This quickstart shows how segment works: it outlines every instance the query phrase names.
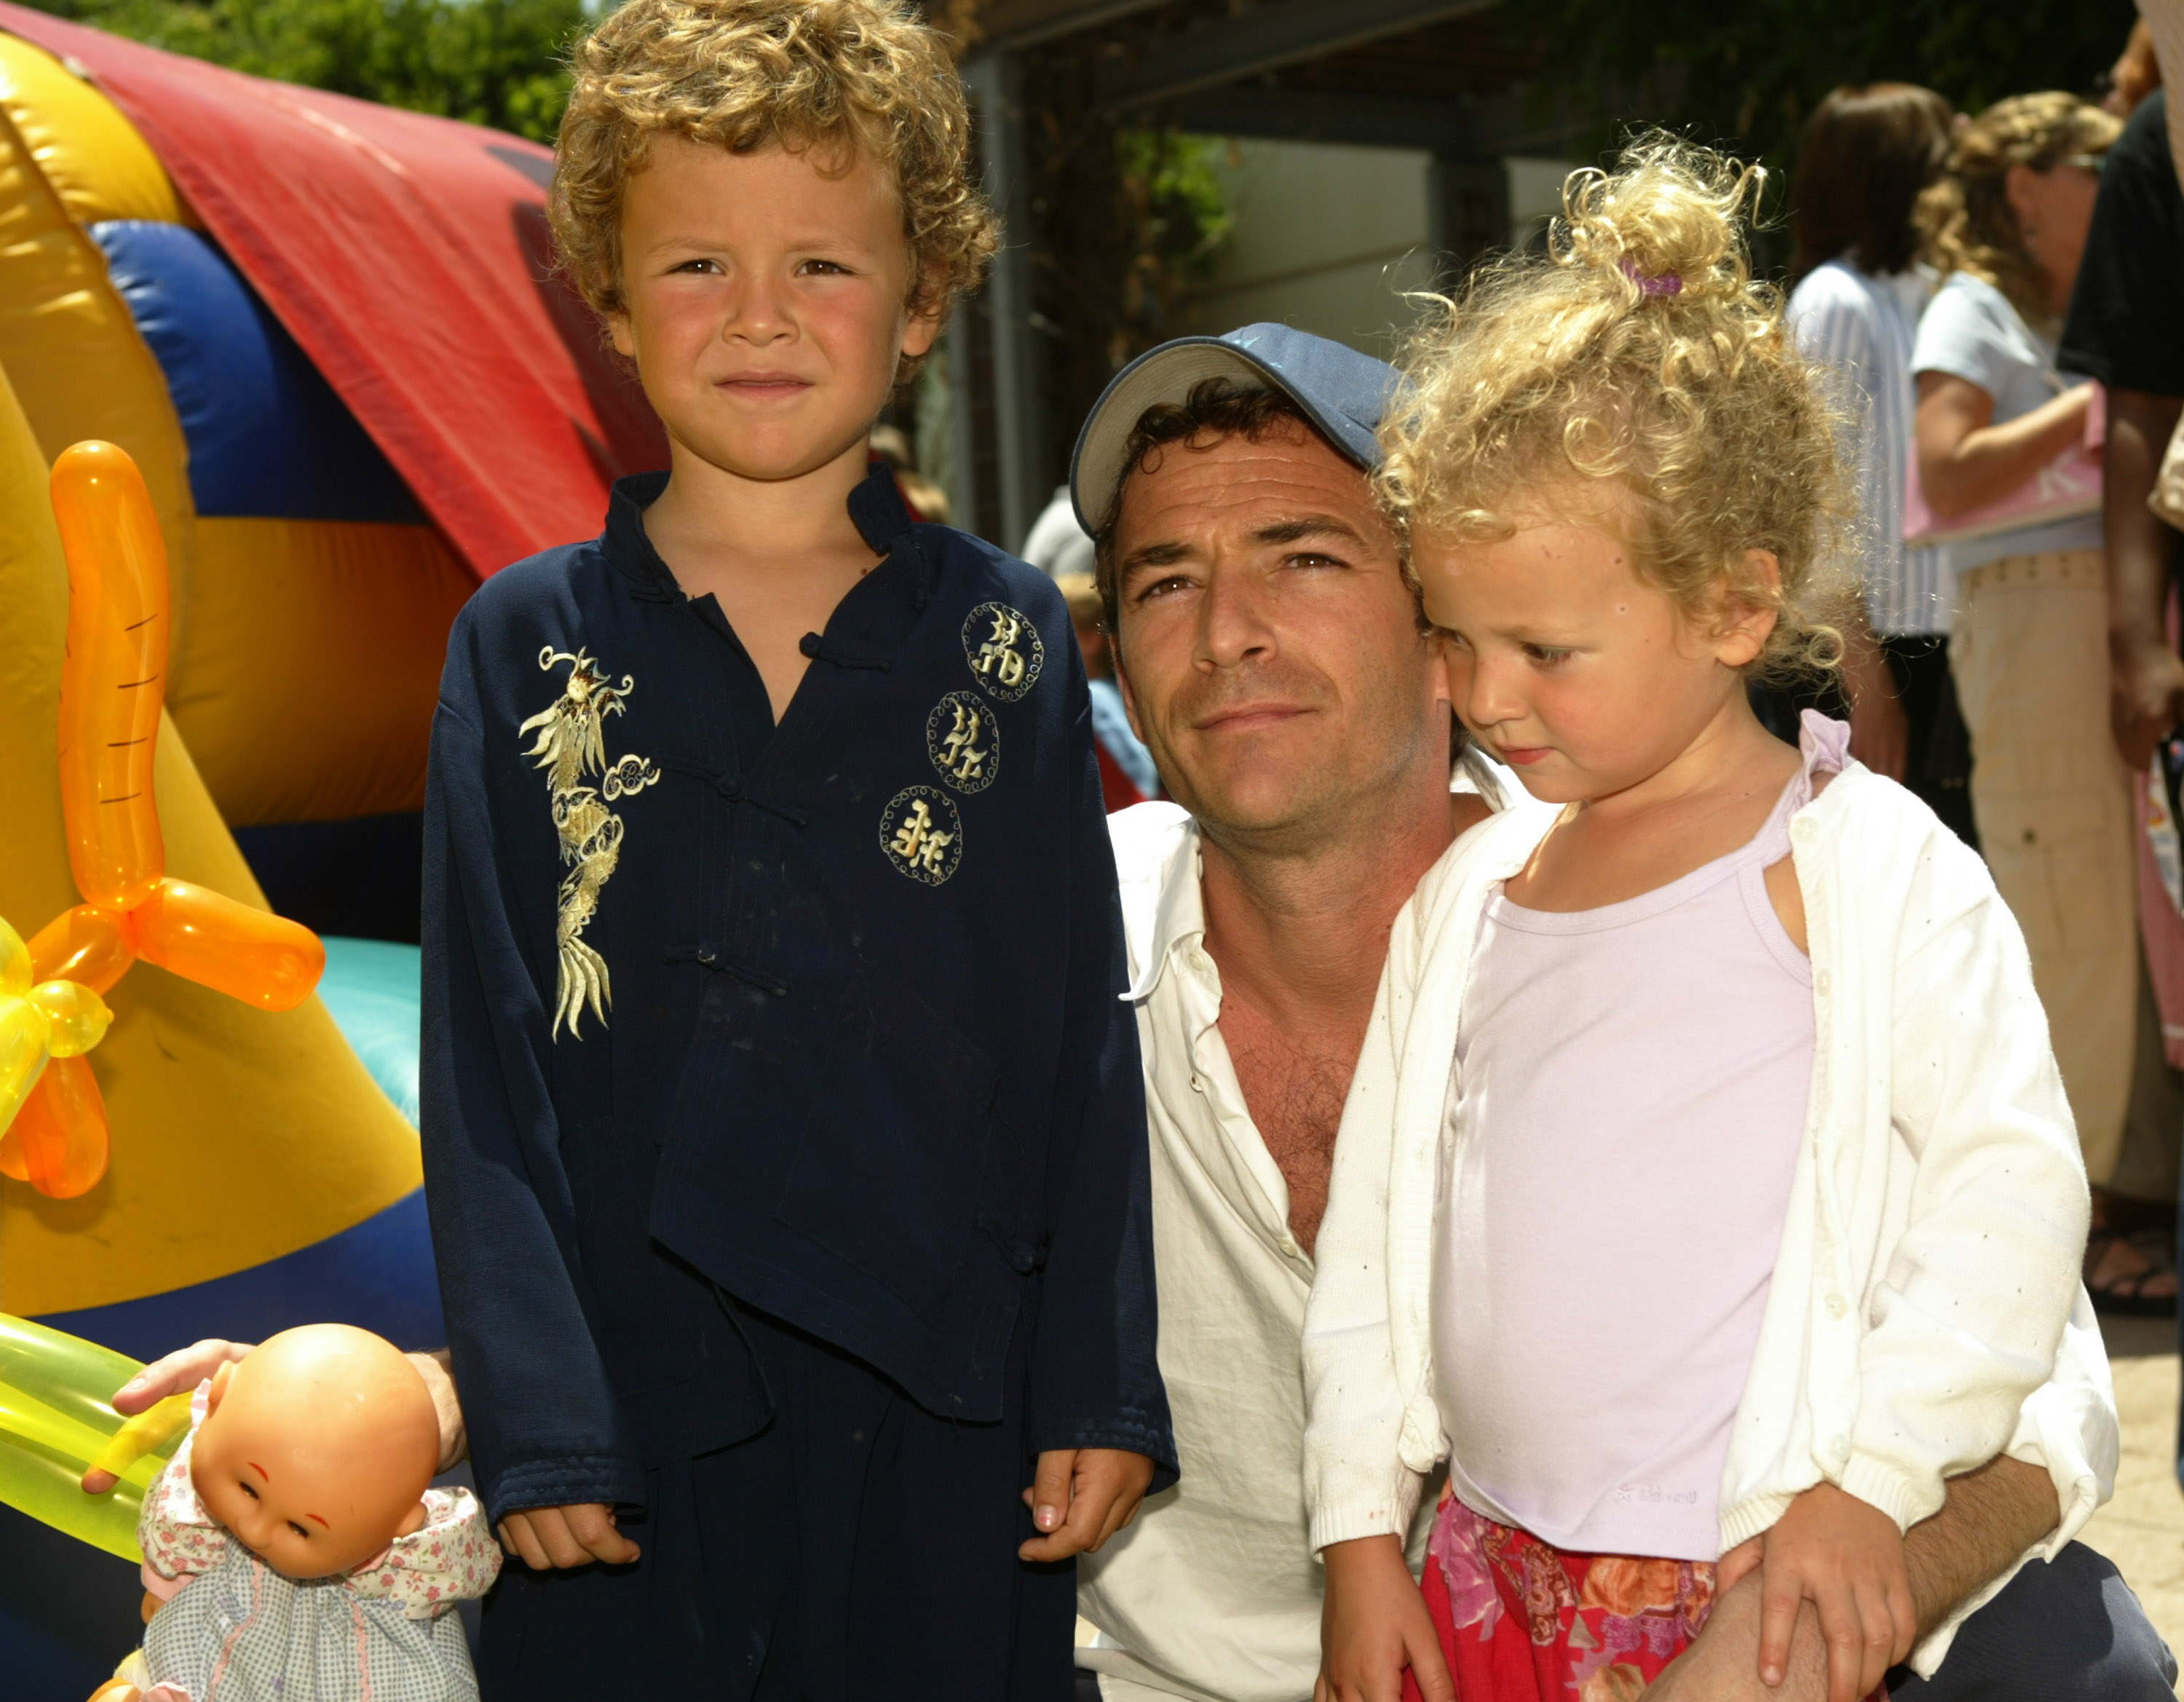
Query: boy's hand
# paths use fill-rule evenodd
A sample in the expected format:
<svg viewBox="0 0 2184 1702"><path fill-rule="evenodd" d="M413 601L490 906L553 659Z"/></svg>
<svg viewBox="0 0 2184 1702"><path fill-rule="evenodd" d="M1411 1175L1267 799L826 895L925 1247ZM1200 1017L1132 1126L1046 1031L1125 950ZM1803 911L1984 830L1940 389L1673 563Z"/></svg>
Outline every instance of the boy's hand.
<svg viewBox="0 0 2184 1702"><path fill-rule="evenodd" d="M1323 1662L1314 1694L1315 1702L1399 1702L1407 1667L1426 1702L1455 1702L1455 1688L1423 1594L1409 1570L1398 1538L1381 1535L1330 1545L1323 1551L1327 1584L1323 1618Z"/></svg>
<svg viewBox="0 0 2184 1702"><path fill-rule="evenodd" d="M1154 1462L1145 1455L1117 1449L1050 1449L1040 1453L1034 1485L1022 1493L1038 1529L1048 1534L1026 1541L1018 1549L1021 1560L1042 1562L1063 1560L1082 1552L1095 1552L1134 1518L1153 1476Z"/></svg>
<svg viewBox="0 0 2184 1702"><path fill-rule="evenodd" d="M501 1521L498 1532L504 1548L535 1571L571 1568L597 1561L610 1565L627 1564L639 1558L639 1546L619 1534L614 1509L602 1503L511 1510Z"/></svg>
<svg viewBox="0 0 2184 1702"><path fill-rule="evenodd" d="M1840 1488L1825 1482L1798 1495L1773 1528L1724 1555L1717 1574L1718 1599L1757 1567L1763 1571L1763 1602L1759 1655L1760 1677L1771 1688L1781 1684L1798 1613L1807 1599L1814 1604L1828 1654L1828 1702L1853 1702L1873 1693L1890 1667L1907 1658L1917 1638L1917 1622L1900 1533L1888 1516Z"/></svg>

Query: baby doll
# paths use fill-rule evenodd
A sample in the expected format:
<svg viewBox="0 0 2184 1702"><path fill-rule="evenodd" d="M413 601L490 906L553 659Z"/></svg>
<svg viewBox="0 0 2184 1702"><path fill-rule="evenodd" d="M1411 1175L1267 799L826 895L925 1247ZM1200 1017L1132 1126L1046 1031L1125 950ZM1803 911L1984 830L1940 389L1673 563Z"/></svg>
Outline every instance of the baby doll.
<svg viewBox="0 0 2184 1702"><path fill-rule="evenodd" d="M392 1344L361 1329L322 1324L279 1333L198 1390L190 1435L147 1493L139 1525L145 1586L158 1600L142 1645L92 1702L362 1702L369 1696L415 1702L476 1698L477 1690L455 1604L482 1594L497 1576L501 1559L478 1501L468 1489L428 1489L439 1452L434 1404L421 1377Z"/></svg>

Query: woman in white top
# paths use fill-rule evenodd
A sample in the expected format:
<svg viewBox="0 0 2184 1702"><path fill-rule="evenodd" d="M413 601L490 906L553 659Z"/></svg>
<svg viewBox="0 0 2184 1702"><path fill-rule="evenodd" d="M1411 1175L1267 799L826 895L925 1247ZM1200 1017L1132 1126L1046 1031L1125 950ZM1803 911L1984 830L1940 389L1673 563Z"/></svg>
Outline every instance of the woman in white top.
<svg viewBox="0 0 2184 1702"><path fill-rule="evenodd" d="M1904 544L1902 520L1914 400L1910 364L1915 328L1937 279L1918 259L1923 239L1913 216L1919 197L1936 178L1950 149L1953 109L1932 90L1897 82L1836 88L1816 106L1801 136L1790 198L1794 248L1788 318L1800 349L1841 381L1839 404L1851 422L1846 449L1864 520L1864 613L1880 655L1854 642L1844 670L1853 754L1877 771L1903 782L1968 843L1976 843L1966 785L1969 756L1947 668L1949 598L1942 594L1936 551Z"/></svg>
<svg viewBox="0 0 2184 1702"><path fill-rule="evenodd" d="M2097 508L2058 513L2053 506L2022 524L1988 530L1939 546L1957 600L1951 659L1973 748L1972 797L1984 854L2027 939L2091 1177L2098 1184L2112 1174L2122 1142L2132 1073L2138 976L2135 829L2129 780L2109 737L2110 679L2101 516ZM2086 438L2095 388L2057 372L2053 337L2078 273L2103 155L2120 131L2115 119L2070 94L2047 93L2009 98L1983 113L1958 136L1947 172L1920 203L1931 259L1946 275L1919 326L1911 360L1918 387L1917 470L1929 509L1944 526L2013 495ZM2174 1301L2174 1275L2146 1274L2147 1293L2135 1297L2131 1271L2095 1267L2087 1278L2110 1299ZM2147 1267L2129 1243L2108 1243L2100 1257Z"/></svg>

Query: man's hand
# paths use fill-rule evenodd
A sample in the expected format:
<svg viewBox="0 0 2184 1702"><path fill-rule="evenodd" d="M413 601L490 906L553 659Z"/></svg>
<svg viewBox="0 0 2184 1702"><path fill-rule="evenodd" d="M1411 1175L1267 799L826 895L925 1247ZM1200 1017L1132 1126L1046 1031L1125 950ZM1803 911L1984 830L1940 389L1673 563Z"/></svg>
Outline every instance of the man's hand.
<svg viewBox="0 0 2184 1702"><path fill-rule="evenodd" d="M172 1394L190 1392L214 1375L222 1365L242 1360L255 1346L209 1338L149 1364L116 1392L109 1403L124 1417L135 1416ZM445 1349L434 1354L411 1354L405 1356L421 1375L432 1397L440 1427L441 1454L437 1470L445 1471L465 1455L467 1438ZM87 1494L104 1494L117 1481L110 1472L86 1471L81 1486Z"/></svg>
<svg viewBox="0 0 2184 1702"><path fill-rule="evenodd" d="M1327 1583L1323 1617L1323 1660L1314 1694L1315 1702L1399 1702L1407 1667L1426 1702L1455 1702L1456 1691L1423 1594L1410 1572L1398 1538L1381 1535L1330 1545L1323 1551Z"/></svg>
<svg viewBox="0 0 2184 1702"><path fill-rule="evenodd" d="M527 1509L507 1513L498 1527L502 1547L535 1571L571 1568L595 1562L617 1566L637 1560L641 1552L638 1546L619 1533L613 1508L603 1504L582 1504Z"/></svg>
<svg viewBox="0 0 2184 1702"><path fill-rule="evenodd" d="M1084 1552L1098 1552L1111 1538L1134 1521L1152 1479L1155 1464L1148 1456L1117 1449L1050 1449L1040 1453L1034 1485L1023 1491L1023 1500L1033 1510L1034 1527L1048 1534L1026 1541L1019 1548L1020 1559L1039 1562L1061 1560Z"/></svg>
<svg viewBox="0 0 2184 1702"><path fill-rule="evenodd" d="M2112 717L2116 747L2134 776L2145 774L2157 745L2184 717L2184 660L2164 642L2112 641L2114 657Z"/></svg>
<svg viewBox="0 0 2184 1702"><path fill-rule="evenodd" d="M1822 1483L1797 1495L1774 1527L1723 1556L1717 1578L1717 1588L1725 1594L1757 1569L1762 1576L1762 1611L1758 1655L1759 1676L1770 1688L1780 1687L1787 1673L1793 1638L1803 1603L1814 1604L1828 1653L1828 1702L1857 1702L1880 1684L1888 1668L1907 1657L1917 1638L1918 1625L1901 1534L1887 1515L1830 1484Z"/></svg>

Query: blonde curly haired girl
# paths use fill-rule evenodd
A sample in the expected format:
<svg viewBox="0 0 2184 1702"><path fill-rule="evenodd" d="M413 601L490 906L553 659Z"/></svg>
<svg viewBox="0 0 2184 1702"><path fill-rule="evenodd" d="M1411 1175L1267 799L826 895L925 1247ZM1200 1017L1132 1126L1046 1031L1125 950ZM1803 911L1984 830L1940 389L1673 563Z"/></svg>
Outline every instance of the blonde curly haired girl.
<svg viewBox="0 0 2184 1702"><path fill-rule="evenodd" d="M1846 501L1830 409L1785 328L1778 292L1752 276L1741 231L1765 174L1662 136L1633 145L1614 174L1574 173L1545 259L1514 255L1480 273L1459 298L1445 302L1415 337L1406 364L1410 398L1382 430L1387 458L1379 481L1387 507L1415 540L1505 537L1544 485L1593 512L1618 514L1631 526L1639 572L1694 612L1724 596L1776 617L1747 670L1775 678L1833 666L1841 650L1837 621L1852 590L1843 548Z"/></svg>
<svg viewBox="0 0 2184 1702"><path fill-rule="evenodd" d="M1994 1460L2043 1399L2074 1415L2103 1404L2091 1373L2050 1382L2068 1323L2098 1362L2076 1274L2086 1225L2086 1182L2021 938L1980 860L1917 798L1851 758L1847 726L1808 711L1796 749L1762 727L1747 694L1752 676L1832 663L1841 507L1832 420L1742 240L1759 173L1669 138L1646 138L1610 172L1574 175L1547 257L1502 264L1444 312L1410 357L1408 402L1386 432L1385 497L1405 527L1425 615L1445 635L1451 700L1469 731L1530 794L1462 837L1422 882L1392 937L1375 1021L1346 1115L1306 1323L1306 1495L1328 1582L1320 1702L1407 1694L1434 1702L1540 1702L1636 1694L1699 1638L1719 1599L1741 1603L1707 1659L1780 1683L1802 1603L1816 1606L1835 1702L1867 1696L1913 1650L1930 1672L1953 1630L1951 1605L1914 1599L1903 1532L1942 1506L1945 1479ZM2078 1474L2104 1449L2096 1425L2053 1449L2064 1538L2087 1510ZM1421 1596L1401 1546L1424 1483L1446 1461Z"/></svg>

